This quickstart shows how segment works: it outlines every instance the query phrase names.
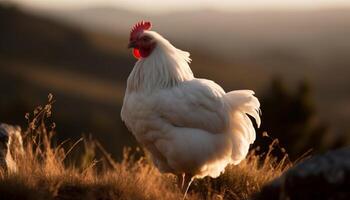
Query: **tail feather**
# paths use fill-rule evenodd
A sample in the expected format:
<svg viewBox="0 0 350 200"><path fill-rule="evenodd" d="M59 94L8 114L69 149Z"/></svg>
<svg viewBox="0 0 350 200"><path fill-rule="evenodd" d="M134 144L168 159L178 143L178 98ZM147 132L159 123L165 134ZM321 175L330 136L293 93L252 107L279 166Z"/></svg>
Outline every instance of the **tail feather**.
<svg viewBox="0 0 350 200"><path fill-rule="evenodd" d="M260 127L261 122L260 115L261 114L260 107L260 103L258 99L254 96L254 91L250 90L236 90L230 92L225 95L225 97L232 110L234 111L238 110L251 116L255 119L258 127Z"/></svg>
<svg viewBox="0 0 350 200"><path fill-rule="evenodd" d="M254 96L254 92L250 90L237 90L229 92L225 95L225 99L229 106L231 111L231 117L232 139L233 143L232 156L232 160L234 164L238 164L242 160L244 159L248 152L250 144L251 144L255 141L256 135L254 127L252 122L247 114L253 117L259 127L261 123L260 114L260 103L256 97Z"/></svg>

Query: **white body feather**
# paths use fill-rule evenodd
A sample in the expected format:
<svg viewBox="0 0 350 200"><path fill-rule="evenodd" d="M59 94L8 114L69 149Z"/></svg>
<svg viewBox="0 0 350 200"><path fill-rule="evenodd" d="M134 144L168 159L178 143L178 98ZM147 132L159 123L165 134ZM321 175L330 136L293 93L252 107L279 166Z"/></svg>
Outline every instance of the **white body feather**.
<svg viewBox="0 0 350 200"><path fill-rule="evenodd" d="M255 131L251 121L246 114L253 116L260 126L259 108L260 104L253 91L247 90L232 91L227 93L213 81L195 78L189 66L189 53L180 50L171 45L168 41L155 32L151 31L144 32L156 40L157 45L149 57L141 59L136 63L128 79L126 92L121 113L122 119L138 141L151 153L153 161L160 171L178 174L188 173L198 178L206 176L217 177L229 163L237 164L247 155L249 147L255 140Z"/></svg>

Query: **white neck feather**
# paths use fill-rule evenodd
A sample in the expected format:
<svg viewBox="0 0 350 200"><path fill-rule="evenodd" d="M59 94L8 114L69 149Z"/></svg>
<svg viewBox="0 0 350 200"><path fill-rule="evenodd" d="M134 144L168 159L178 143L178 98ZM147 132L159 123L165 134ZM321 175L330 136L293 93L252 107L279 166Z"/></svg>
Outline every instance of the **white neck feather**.
<svg viewBox="0 0 350 200"><path fill-rule="evenodd" d="M135 65L128 79L127 84L127 91L129 92L138 90L151 91L155 89L167 88L175 86L184 81L190 80L194 78L191 70L188 63L192 60L189 57L189 53L178 49L173 46L169 41L165 39L157 33L152 31L147 31L147 34L151 35L151 37L155 38L156 46L152 53L146 58L139 59Z"/></svg>

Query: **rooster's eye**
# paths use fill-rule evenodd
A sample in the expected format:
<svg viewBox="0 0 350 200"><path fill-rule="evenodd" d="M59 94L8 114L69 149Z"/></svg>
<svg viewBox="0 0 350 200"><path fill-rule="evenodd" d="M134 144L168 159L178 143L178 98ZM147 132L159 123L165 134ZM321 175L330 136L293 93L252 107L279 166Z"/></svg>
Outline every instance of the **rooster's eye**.
<svg viewBox="0 0 350 200"><path fill-rule="evenodd" d="M147 36L145 36L141 38L142 41L147 42L151 40L151 38Z"/></svg>

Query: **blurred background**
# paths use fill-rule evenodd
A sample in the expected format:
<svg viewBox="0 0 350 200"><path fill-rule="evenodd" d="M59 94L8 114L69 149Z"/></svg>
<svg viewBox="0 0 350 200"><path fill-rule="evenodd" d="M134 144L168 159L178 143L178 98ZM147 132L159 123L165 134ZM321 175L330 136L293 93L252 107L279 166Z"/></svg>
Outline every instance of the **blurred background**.
<svg viewBox="0 0 350 200"><path fill-rule="evenodd" d="M25 113L30 112L37 106L45 104L49 93L53 94L56 100L54 107L53 120L57 123L58 140L69 138L76 139L89 134L100 141L115 158L120 158L123 146L135 146L136 142L132 135L127 131L120 118L120 112L127 77L136 61L127 47L130 29L134 23L140 20L151 20L154 24L153 28L179 48L190 52L193 60L191 66L196 76L211 79L223 86L226 91L238 89L254 89L262 104L262 127L258 131L257 146L272 140L261 136L265 130L271 137L280 139L280 143L294 159L311 148L315 153L350 145L350 2L345 0L288 0L284 1L268 0L234 1L222 0L218 5L217 1L179 0L173 2L156 0L145 1L89 0L84 1L72 0L9 0L0 2L0 122L20 125L26 127Z"/></svg>

